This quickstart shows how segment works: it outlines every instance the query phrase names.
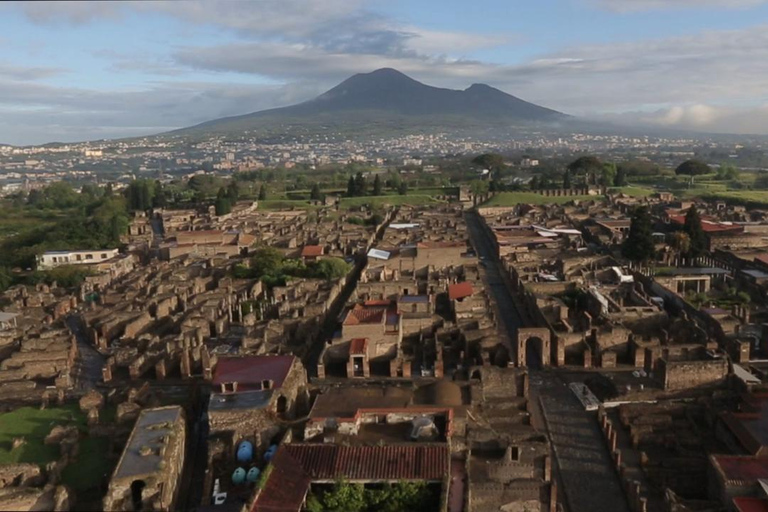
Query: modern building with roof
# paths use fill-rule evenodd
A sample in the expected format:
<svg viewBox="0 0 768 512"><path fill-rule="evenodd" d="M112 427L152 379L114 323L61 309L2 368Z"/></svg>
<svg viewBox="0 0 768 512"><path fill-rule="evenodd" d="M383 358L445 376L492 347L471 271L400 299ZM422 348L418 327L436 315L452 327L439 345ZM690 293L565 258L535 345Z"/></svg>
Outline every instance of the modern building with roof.
<svg viewBox="0 0 768 512"><path fill-rule="evenodd" d="M185 460L186 440L186 420L184 410L178 406L169 406L143 410L138 418L121 457L113 473L106 496L103 502L104 510L177 511L178 491Z"/></svg>
<svg viewBox="0 0 768 512"><path fill-rule="evenodd" d="M36 266L38 270L47 270L61 266L68 265L80 265L104 262L116 257L119 253L118 249L105 249L99 250L48 251L36 257Z"/></svg>

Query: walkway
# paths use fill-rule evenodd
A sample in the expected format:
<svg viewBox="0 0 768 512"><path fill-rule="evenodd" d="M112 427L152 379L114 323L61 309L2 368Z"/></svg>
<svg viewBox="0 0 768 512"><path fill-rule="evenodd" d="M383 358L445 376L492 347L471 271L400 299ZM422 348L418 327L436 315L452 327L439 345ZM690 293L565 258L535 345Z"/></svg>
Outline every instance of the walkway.
<svg viewBox="0 0 768 512"><path fill-rule="evenodd" d="M565 494L567 510L571 512L628 512L627 504L595 414L586 412L567 386L553 371L530 368L529 399L532 406L532 424L540 429L546 426L554 452L561 490ZM506 329L510 340L515 340L518 327L526 325L517 308L517 303L502 278L503 269L497 259L493 246L478 214L469 211L466 216L467 225L474 247L485 263L488 286L500 312L501 326ZM514 345L511 356L516 360Z"/></svg>

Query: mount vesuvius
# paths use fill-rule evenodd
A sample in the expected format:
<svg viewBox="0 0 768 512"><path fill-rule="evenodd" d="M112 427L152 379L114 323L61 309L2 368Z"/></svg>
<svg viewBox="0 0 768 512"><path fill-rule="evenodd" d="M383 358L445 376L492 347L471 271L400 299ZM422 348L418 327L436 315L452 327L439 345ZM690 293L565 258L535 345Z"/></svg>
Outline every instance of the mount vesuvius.
<svg viewBox="0 0 768 512"><path fill-rule="evenodd" d="M420 128L462 128L476 126L515 126L562 121L571 117L559 112L533 104L484 84L474 84L463 91L434 87L419 82L396 70L385 68L368 73L357 74L312 100L291 106L266 110L239 116L221 118L172 132L173 134L226 133L250 131L271 131L288 127L310 130L317 128L329 129L334 127L358 130L362 128L406 130Z"/></svg>

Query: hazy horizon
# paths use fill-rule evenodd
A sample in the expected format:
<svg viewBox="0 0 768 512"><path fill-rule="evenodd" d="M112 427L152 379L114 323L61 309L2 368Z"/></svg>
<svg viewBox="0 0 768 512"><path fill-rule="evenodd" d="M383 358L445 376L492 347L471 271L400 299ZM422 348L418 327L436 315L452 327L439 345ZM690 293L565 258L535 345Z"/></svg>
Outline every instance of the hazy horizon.
<svg viewBox="0 0 768 512"><path fill-rule="evenodd" d="M354 74L389 66L431 86L461 89L482 82L525 100L578 117L631 124L721 133L768 134L768 29L760 20L768 20L767 0L553 0L515 5L496 0L466 6L463 2L357 0L232 2L230 1L0 3L0 44L4 57L0 62L0 143L23 145L148 135L224 117L307 101Z"/></svg>

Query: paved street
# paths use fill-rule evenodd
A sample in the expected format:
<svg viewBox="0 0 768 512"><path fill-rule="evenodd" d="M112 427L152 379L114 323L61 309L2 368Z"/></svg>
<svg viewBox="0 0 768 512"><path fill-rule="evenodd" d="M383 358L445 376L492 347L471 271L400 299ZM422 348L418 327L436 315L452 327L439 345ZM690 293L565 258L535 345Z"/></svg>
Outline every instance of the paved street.
<svg viewBox="0 0 768 512"><path fill-rule="evenodd" d="M628 512L627 504L605 442L598 425L595 413L588 413L553 371L530 368L529 398L533 406L532 424L538 428L548 428L566 501L567 510L571 512ZM471 238L478 253L485 263L487 282L510 340L515 340L517 330L523 321L515 305L515 301L501 277L502 269L496 259L492 244L483 228L479 216L474 213L468 213L466 219ZM514 345L511 354L515 360ZM538 403L544 407L539 411Z"/></svg>

